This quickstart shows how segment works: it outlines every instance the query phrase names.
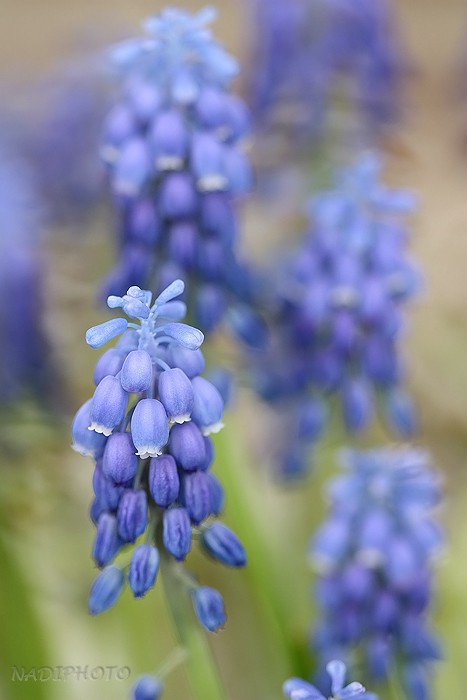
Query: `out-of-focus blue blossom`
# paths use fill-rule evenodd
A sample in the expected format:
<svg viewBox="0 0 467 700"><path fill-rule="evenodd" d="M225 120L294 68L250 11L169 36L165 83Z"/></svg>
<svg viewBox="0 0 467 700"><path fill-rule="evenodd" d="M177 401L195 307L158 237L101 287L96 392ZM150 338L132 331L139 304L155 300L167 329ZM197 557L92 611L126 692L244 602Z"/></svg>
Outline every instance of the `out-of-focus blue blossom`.
<svg viewBox="0 0 467 700"><path fill-rule="evenodd" d="M368 693L362 684L358 682L353 682L345 686L346 666L342 661L336 660L331 660L326 667L326 671L330 678L330 688L332 695L328 700L350 700L358 697L364 700L378 700L376 695L372 693ZM284 683L283 690L284 696L291 700L326 700L323 694L313 685L299 678L291 678Z"/></svg>
<svg viewBox="0 0 467 700"><path fill-rule="evenodd" d="M0 143L0 290L3 300L0 310L0 336L2 340L2 350L0 360L0 399L5 402L32 391L40 391L43 397L47 395L50 376L49 354L43 328L43 271L41 224L42 209L37 194L34 179L26 164Z"/></svg>
<svg viewBox="0 0 467 700"><path fill-rule="evenodd" d="M365 123L366 133L394 123L399 116L402 84L406 63L396 34L389 0L252 0L247 9L251 23L247 92L259 137L265 134L289 133L291 142L302 145L304 139L320 135L338 98L347 100L351 110L360 113Z"/></svg>
<svg viewBox="0 0 467 700"><path fill-rule="evenodd" d="M158 700L161 696L163 689L162 683L156 676L144 675L139 677L133 687L132 692L131 700Z"/></svg>
<svg viewBox="0 0 467 700"><path fill-rule="evenodd" d="M415 411L404 387L404 371L399 347L404 328L404 307L419 288L419 273L407 253L408 233L404 217L414 207L414 199L408 192L388 189L378 181L381 165L375 155L369 154L360 158L352 168L340 174L334 189L317 195L310 205L310 226L299 243L280 262L277 272L276 294L273 303L272 340L266 352L254 355L252 379L260 396L278 409L283 417L282 423L287 432L287 451L279 454L279 472L289 478L296 478L306 472L309 461L309 448L318 440L326 428L329 412L327 404L331 402L340 404L341 419L348 433L355 434L364 430L372 422L376 408L392 432L403 438L411 437L417 429Z"/></svg>
<svg viewBox="0 0 467 700"><path fill-rule="evenodd" d="M432 512L442 498L439 479L432 470L427 453L409 448L387 448L364 452L350 451L345 453L346 473L331 482L328 491L330 510L326 521L317 532L311 544L311 560L318 573L315 593L321 619L313 630L313 646L323 664L338 656L364 664L363 676L376 682L385 681L393 671L396 662L405 680L405 689L411 700L419 700L430 697L430 666L440 655L439 645L430 628L428 615L432 594L432 561L442 543L442 534Z"/></svg>
<svg viewBox="0 0 467 700"><path fill-rule="evenodd" d="M205 365L200 349L204 336L198 329L180 322L185 312L185 304L174 299L184 293L184 282L176 280L152 302L152 294L133 285L123 297L110 296L108 302L110 308L123 308L131 320L113 319L87 330L86 338L91 347L100 347L116 336L121 335L113 352L122 354L118 362L106 352L107 360L98 362L97 385L93 398L79 409L73 425L73 448L96 459L93 483L95 498L90 512L97 528L92 556L99 567L107 567L122 548L137 542L129 565L128 582L134 597L142 597L154 586L159 566L172 566L186 558L191 548L193 527L200 527L211 544L204 548L215 558L232 566L243 566L246 562L245 550L234 534L226 528L216 529L216 524L205 525L206 518L219 515L223 501L222 487L210 471L213 455L211 440L207 435L222 419L222 400L213 385L198 375ZM200 587L187 573L182 578L192 595L200 621L208 629L216 630L226 619L220 594L215 598L196 592ZM109 608L117 599L123 584L115 572L122 572L119 567L108 567L96 580L91 589L90 610L95 614ZM139 539L145 532L146 538L143 544Z"/></svg>
<svg viewBox="0 0 467 700"><path fill-rule="evenodd" d="M109 113L103 127L101 153L108 170L108 178L117 213L120 243L118 263L103 284L104 294L122 294L131 284L154 285L160 290L179 276L186 279L190 318L207 333L214 331L225 318L227 309L234 304L241 316L252 300L251 284L245 284L248 270L238 261L236 237L237 222L236 201L247 193L251 184L250 166L241 143L250 128L246 106L229 91L230 82L237 72L237 64L213 38L208 25L216 15L213 9L207 8L193 15L180 10L168 9L145 21L146 36L117 46L111 55L122 76L123 87L120 100Z"/></svg>

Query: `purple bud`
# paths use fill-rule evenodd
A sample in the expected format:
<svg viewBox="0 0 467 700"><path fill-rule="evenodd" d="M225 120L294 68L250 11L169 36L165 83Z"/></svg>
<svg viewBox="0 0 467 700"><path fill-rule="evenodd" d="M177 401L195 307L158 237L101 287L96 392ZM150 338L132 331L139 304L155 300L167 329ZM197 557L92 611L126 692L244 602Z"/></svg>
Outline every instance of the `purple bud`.
<svg viewBox="0 0 467 700"><path fill-rule="evenodd" d="M295 417L297 437L302 440L313 442L319 438L325 427L327 418L327 414L325 406L321 400L313 398L308 398L300 403L297 408Z"/></svg>
<svg viewBox="0 0 467 700"><path fill-rule="evenodd" d="M159 700L162 694L163 688L162 684L156 676L144 675L138 678L132 689L132 693L131 700Z"/></svg>
<svg viewBox="0 0 467 700"><path fill-rule="evenodd" d="M128 328L128 320L121 318L115 318L117 319L112 319L87 330L85 336L87 344L94 349L96 349L100 347L116 336L121 334Z"/></svg>
<svg viewBox="0 0 467 700"><path fill-rule="evenodd" d="M411 584L413 580L417 578L422 564L420 555L406 538L400 536L396 536L386 543L386 558L385 567L386 575L391 585L399 589L404 589Z"/></svg>
<svg viewBox="0 0 467 700"><path fill-rule="evenodd" d="M301 700L325 700L321 692L316 688L307 682L299 678L295 677L289 679L284 683L282 688L284 696L290 700L300 699Z"/></svg>
<svg viewBox="0 0 467 700"><path fill-rule="evenodd" d="M193 604L196 615L201 625L211 632L215 632L225 625L226 617L223 599L219 592L212 588L205 586L198 586L192 593Z"/></svg>
<svg viewBox="0 0 467 700"><path fill-rule="evenodd" d="M198 239L198 232L196 227L192 222L182 221L176 221L170 228L168 234L168 250L169 258L175 262L186 270L192 270L195 264Z"/></svg>
<svg viewBox="0 0 467 700"><path fill-rule="evenodd" d="M175 323L168 323L158 329L159 332L173 339L182 346L191 350L195 350L200 347L204 340L204 335L200 330L184 323L177 322Z"/></svg>
<svg viewBox="0 0 467 700"><path fill-rule="evenodd" d="M361 521L360 526L356 533L356 540L358 544L358 558L368 566L375 566L383 561L392 532L392 524L390 518L386 512L375 508L366 512Z"/></svg>
<svg viewBox="0 0 467 700"><path fill-rule="evenodd" d="M233 196L239 196L247 194L252 189L253 179L251 166L246 154L235 147L231 147L226 150L224 157L224 173L228 183L228 189Z"/></svg>
<svg viewBox="0 0 467 700"><path fill-rule="evenodd" d="M227 116L227 96L225 92L209 87L203 89L195 105L195 115L200 126L209 129L217 129L225 124Z"/></svg>
<svg viewBox="0 0 467 700"><path fill-rule="evenodd" d="M211 511L211 492L207 475L201 471L195 471L195 472L184 474L182 480L182 501L188 513L193 524L197 525L207 518Z"/></svg>
<svg viewBox="0 0 467 700"><path fill-rule="evenodd" d="M103 472L101 462L97 462L93 476L93 488L96 498L104 505L106 510L112 511L116 511L120 500L126 489L124 486L117 485L114 481L106 477Z"/></svg>
<svg viewBox="0 0 467 700"><path fill-rule="evenodd" d="M219 324L223 319L226 308L226 296L225 292L220 286L213 284L204 284L199 286L196 292L195 303L197 323L207 332L212 332Z"/></svg>
<svg viewBox="0 0 467 700"><path fill-rule="evenodd" d="M104 161L111 163L115 161L118 155L118 150L125 142L133 137L136 130L136 126L134 117L130 110L124 105L118 105L110 111L105 121L101 149L101 155Z"/></svg>
<svg viewBox="0 0 467 700"><path fill-rule="evenodd" d="M160 108L162 101L162 96L155 86L147 82L146 83L139 79L130 81L126 88L126 97L134 113L141 125L146 126L148 122Z"/></svg>
<svg viewBox="0 0 467 700"><path fill-rule="evenodd" d="M156 169L160 171L181 169L187 154L188 142L188 137L187 130L182 116L178 110L167 110L158 114L153 124L149 134L149 140Z"/></svg>
<svg viewBox="0 0 467 700"><path fill-rule="evenodd" d="M163 454L156 458L152 458L150 462L149 479L149 488L153 499L156 504L162 507L167 507L178 498L180 485L176 462L171 455Z"/></svg>
<svg viewBox="0 0 467 700"><path fill-rule="evenodd" d="M183 508L178 507L163 511L163 542L166 549L172 555L179 561L184 560L191 548L191 526L189 517L187 511Z"/></svg>
<svg viewBox="0 0 467 700"><path fill-rule="evenodd" d="M408 395L403 391L399 389L393 389L385 395L385 414L390 425L394 430L398 436L404 439L408 439L414 436L417 428L417 421L415 407Z"/></svg>
<svg viewBox="0 0 467 700"><path fill-rule="evenodd" d="M334 566L342 557L346 551L350 536L348 520L344 519L333 519L320 527L317 532L313 540L311 553L313 564L320 570L325 571Z"/></svg>
<svg viewBox="0 0 467 700"><path fill-rule="evenodd" d="M93 546L93 558L100 569L110 563L122 544L118 534L117 520L115 516L109 513L103 513L98 520L96 533Z"/></svg>
<svg viewBox="0 0 467 700"><path fill-rule="evenodd" d="M115 168L113 175L113 189L116 194L133 197L139 194L142 190L144 185L149 177L151 170L149 155L146 143L144 139L135 137L126 142L122 147L116 161Z"/></svg>
<svg viewBox="0 0 467 700"><path fill-rule="evenodd" d="M99 384L105 376L116 376L121 369L125 358L125 353L117 348L110 348L100 357L96 364L93 377L95 385Z"/></svg>
<svg viewBox="0 0 467 700"><path fill-rule="evenodd" d="M161 231L161 225L156 213L156 209L152 200L148 199L139 198L132 202L126 217L125 226L125 233L127 240L147 246L153 246L158 242Z"/></svg>
<svg viewBox="0 0 467 700"><path fill-rule="evenodd" d="M216 137L207 132L196 132L193 136L192 141L190 162L197 184L198 189L203 192L209 192L223 190L227 188L227 181L224 171L225 148Z"/></svg>
<svg viewBox="0 0 467 700"><path fill-rule="evenodd" d="M167 175L160 186L158 203L161 215L167 219L190 218L196 214L197 202L197 196L191 176L184 172L174 172Z"/></svg>
<svg viewBox="0 0 467 700"><path fill-rule="evenodd" d="M90 456L97 460L103 454L107 439L105 435L88 430L91 423L91 409L92 399L89 400L83 404L77 412L74 418L71 432L73 440L72 448L84 456Z"/></svg>
<svg viewBox="0 0 467 700"><path fill-rule="evenodd" d="M198 427L191 422L180 424L175 424L170 431L169 452L174 458L179 466L186 471L191 471L203 468L206 458L206 449L203 437Z"/></svg>
<svg viewBox="0 0 467 700"><path fill-rule="evenodd" d="M168 355L168 361L172 367L178 367L183 370L189 379L191 379L204 371L205 363L203 355L201 350L192 350L173 344L169 346Z"/></svg>
<svg viewBox="0 0 467 700"><path fill-rule="evenodd" d="M373 409L372 398L369 385L363 380L356 378L349 380L342 389L342 407L345 424L347 428L351 433L355 433L364 429L370 421Z"/></svg>
<svg viewBox="0 0 467 700"><path fill-rule="evenodd" d="M199 242L197 254L197 268L201 278L207 282L222 283L226 279L228 266L230 261L229 256L229 252L226 248L223 242L213 239L206 239Z"/></svg>
<svg viewBox="0 0 467 700"><path fill-rule="evenodd" d="M138 458L135 452L135 447L132 441L130 433L125 432L116 433L109 437L103 457L102 468L103 474L117 484L124 484L132 480L136 473L138 466Z"/></svg>
<svg viewBox="0 0 467 700"><path fill-rule="evenodd" d="M182 423L189 421L193 409L194 401L194 394L192 384L182 369L176 368L164 371L160 374L158 386L160 400L162 403L170 420L176 423Z"/></svg>
<svg viewBox="0 0 467 700"><path fill-rule="evenodd" d="M139 393L148 390L152 382L152 361L149 353L144 350L133 350L127 356L123 364L120 376L120 381L123 388L128 392Z"/></svg>
<svg viewBox="0 0 467 700"><path fill-rule="evenodd" d="M128 577L130 587L135 597L138 598L142 597L154 586L159 566L159 553L156 548L147 544L141 544L134 551L130 565Z"/></svg>
<svg viewBox="0 0 467 700"><path fill-rule="evenodd" d="M228 528L220 523L215 522L204 530L201 537L201 543L204 548L213 558L227 566L236 567L242 567L246 565L246 556L245 549L236 535Z"/></svg>
<svg viewBox="0 0 467 700"><path fill-rule="evenodd" d="M222 512L224 504L224 493L223 488L218 479L211 473L207 473L206 476L208 480L210 490L211 500L211 504L210 508L213 515L218 516Z"/></svg>
<svg viewBox="0 0 467 700"><path fill-rule="evenodd" d="M147 497L144 490L128 490L123 495L120 501L117 514L118 528L119 537L124 541L133 543L145 531L147 522Z"/></svg>
<svg viewBox="0 0 467 700"><path fill-rule="evenodd" d="M106 376L101 381L95 390L90 407L91 419L90 430L109 436L112 432L124 419L127 405L128 395L122 387L118 378L111 376Z"/></svg>
<svg viewBox="0 0 467 700"><path fill-rule="evenodd" d="M223 425L222 421L223 405L222 397L213 384L201 377L195 377L192 381L194 393L194 403L192 413L192 419L202 431L203 435L207 435L218 432L222 429Z"/></svg>
<svg viewBox="0 0 467 700"><path fill-rule="evenodd" d="M122 591L125 584L125 577L121 569L114 566L109 566L98 574L91 587L88 602L88 607L90 615L96 615L106 611L114 605L118 599Z"/></svg>
<svg viewBox="0 0 467 700"><path fill-rule="evenodd" d="M202 195L200 202L201 209L200 214L202 229L227 245L232 245L236 235L236 220L234 211L228 195L222 192L209 192Z"/></svg>
<svg viewBox="0 0 467 700"><path fill-rule="evenodd" d="M169 431L168 418L165 409L161 402L155 399L143 399L137 404L131 420L131 432L134 444L137 449L137 453L141 458L154 457L162 453L163 448L167 444L169 437Z"/></svg>

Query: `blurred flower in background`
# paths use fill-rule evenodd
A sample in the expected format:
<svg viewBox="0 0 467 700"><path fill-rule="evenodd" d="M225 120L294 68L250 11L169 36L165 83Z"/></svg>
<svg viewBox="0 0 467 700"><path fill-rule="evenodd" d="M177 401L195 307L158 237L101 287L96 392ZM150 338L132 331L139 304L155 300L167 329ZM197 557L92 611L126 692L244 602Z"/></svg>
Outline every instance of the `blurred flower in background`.
<svg viewBox="0 0 467 700"><path fill-rule="evenodd" d="M328 489L330 508L327 519L314 536L311 547L311 560L318 574L315 589L315 595L321 619L313 628L313 647L321 659L321 666L336 657L364 665L363 677L381 683L400 674L405 692L411 700L420 700L430 697L431 678L430 671L433 661L440 658L439 645L431 630L428 615L432 601L432 559L439 551L443 538L433 512L441 501L440 479L432 469L428 455L420 450L401 447L366 451L350 451L345 454L344 465L348 472L333 480Z"/></svg>
<svg viewBox="0 0 467 700"><path fill-rule="evenodd" d="M262 398L276 407L281 417L281 426L276 433L278 473L285 478L301 477L308 470L310 463L310 449L324 433L329 422L329 414L338 404L340 418L345 429L351 435L364 431L371 423L377 407L387 425L395 434L405 438L412 436L416 429L415 410L403 387L405 374L401 356L401 342L404 330L404 307L420 286L418 272L407 251L409 234L404 219L414 206L414 198L410 193L385 187L379 180L381 164L375 154L365 154L350 168L340 173L334 189L315 195L310 204L310 227L299 244L277 262L272 293L271 343L264 353L251 355L251 382Z"/></svg>

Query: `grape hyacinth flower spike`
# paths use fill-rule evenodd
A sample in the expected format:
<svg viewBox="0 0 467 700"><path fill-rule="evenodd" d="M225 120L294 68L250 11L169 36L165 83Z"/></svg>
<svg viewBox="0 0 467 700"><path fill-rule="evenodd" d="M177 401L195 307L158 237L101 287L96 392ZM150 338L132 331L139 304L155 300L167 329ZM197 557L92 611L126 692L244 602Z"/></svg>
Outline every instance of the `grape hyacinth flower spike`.
<svg viewBox="0 0 467 700"><path fill-rule="evenodd" d="M225 611L221 595L213 589L199 585L196 579L182 564L190 552L194 533L201 538L203 549L211 558L231 567L243 567L246 562L245 550L233 532L210 519L219 514L223 500L222 487L210 471L214 455L210 434L221 428L223 400L213 385L199 375L205 366L200 349L204 336L198 329L180 322L185 313L185 304L175 299L184 292L184 282L175 279L153 302L151 293L133 285L123 297L112 296L107 300L110 308L121 308L131 319L116 318L89 329L86 334L87 343L95 349L120 335L116 347L106 351L97 363L95 375L96 389L93 396L77 412L73 426L73 449L96 460L93 482L95 495L90 514L97 528L92 555L101 572L92 585L89 600L89 612L98 614L112 607L127 583L135 598L143 597L155 584L159 570L175 577L189 599L202 626L213 633L225 624ZM115 557L125 548L132 552L129 561L114 562ZM151 684L146 679L135 692L135 697L142 697Z"/></svg>
<svg viewBox="0 0 467 700"><path fill-rule="evenodd" d="M414 207L414 199L410 192L387 188L380 181L381 160L373 153L364 155L350 168L339 173L334 188L316 195L310 205L310 226L296 246L278 266L275 298L272 302L271 343L264 354L252 356L252 381L261 397L278 409L287 438L281 441L290 447L277 456L279 476L290 479L303 476L310 461L310 449L322 435L328 423L329 409L337 404L344 429L351 435L363 432L377 415L397 437L408 439L417 432L416 412L404 386L405 376L400 347L404 326L404 309L419 288L419 276L417 268L407 253L408 233L403 217Z"/></svg>
<svg viewBox="0 0 467 700"><path fill-rule="evenodd" d="M379 700L375 694L367 692L364 686L358 682L353 682L348 685L344 685L346 673L346 666L342 661L336 660L332 660L327 664L326 669L331 681L331 695L328 700L353 700L358 697L364 700ZM326 697L313 685L299 678L292 678L284 683L283 690L284 696L290 700L326 700Z"/></svg>
<svg viewBox="0 0 467 700"><path fill-rule="evenodd" d="M362 674L374 682L385 682L397 666L409 700L421 700L430 697L430 671L434 661L440 657L439 645L430 628L428 616L432 593L432 560L439 550L443 537L431 511L440 503L441 493L439 478L431 470L428 455L420 450L408 448L385 448L363 452L345 452L346 473L331 482L328 492L331 504L328 518L315 535L311 547L311 561L317 573L316 596L320 619L313 631L313 645L323 666L329 658L339 655L362 664Z"/></svg>
<svg viewBox="0 0 467 700"><path fill-rule="evenodd" d="M187 280L187 293L193 301L188 310L191 319L208 333L216 329L223 320L228 324L227 310L233 305L242 317L249 314L253 295L250 273L238 259L236 250L237 224L236 201L249 192L251 181L250 165L241 144L249 129L249 119L245 105L230 92L229 86L238 69L236 61L213 39L208 25L216 15L214 8L206 8L193 15L178 9L167 9L145 21L146 36L117 46L111 55L124 83L121 99L110 112L104 124L101 149L116 207L120 231L120 253L117 265L104 283L106 293L121 295L130 284L153 285L161 289L179 276Z"/></svg>

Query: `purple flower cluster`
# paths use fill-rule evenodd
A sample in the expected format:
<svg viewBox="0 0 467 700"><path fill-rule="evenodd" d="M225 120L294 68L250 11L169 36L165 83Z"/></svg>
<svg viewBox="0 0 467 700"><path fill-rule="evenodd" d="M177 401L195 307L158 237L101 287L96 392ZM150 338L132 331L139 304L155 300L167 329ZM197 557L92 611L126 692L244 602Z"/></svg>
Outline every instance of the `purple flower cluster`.
<svg viewBox="0 0 467 700"><path fill-rule="evenodd" d="M0 400L7 401L16 398L23 392L34 390L46 391L48 375L50 371L47 360L47 346L42 325L43 307L42 303L43 271L40 251L41 245L41 209L37 196L34 181L26 164L2 146L0 154L0 291L3 301L0 311L0 336L2 340L2 349L0 361Z"/></svg>
<svg viewBox="0 0 467 700"><path fill-rule="evenodd" d="M366 124L374 130L395 122L399 113L401 87L405 63L394 27L389 0L282 0L256 0L249 4L252 25L248 83L247 87L248 99L260 136L266 131L291 131L291 140L296 144L303 144L303 138L321 134L326 118L326 114L337 96L347 99L350 107L363 115Z"/></svg>
<svg viewBox="0 0 467 700"><path fill-rule="evenodd" d="M315 594L321 619L313 632L313 645L323 664L336 657L364 663L365 675L378 682L387 680L397 664L401 672L405 689L411 700L426 700L429 696L429 668L440 653L438 644L430 629L427 614L432 596L431 563L442 542L442 535L432 512L441 499L439 478L431 469L427 454L419 450L406 448L387 448L363 452L347 452L344 461L348 473L333 480L329 488L330 510L327 519L315 535L311 547L311 560L318 573Z"/></svg>
<svg viewBox="0 0 467 700"><path fill-rule="evenodd" d="M404 306L418 288L418 273L406 253L408 234L402 216L413 207L413 199L408 192L388 189L379 183L380 162L369 154L361 158L352 168L342 173L334 190L317 195L311 205L311 225L299 244L280 267L273 323L273 341L254 367L253 379L260 395L283 411L283 424L293 441L286 453L280 456L280 471L286 476L300 476L306 469L310 446L321 436L327 423L329 400L337 397L344 426L350 434L359 433L371 423L376 405L380 408L389 427L399 436L409 438L417 428L414 407L403 388L404 373L399 352Z"/></svg>
<svg viewBox="0 0 467 700"><path fill-rule="evenodd" d="M251 179L250 165L239 143L249 130L249 118L244 104L229 92L229 84L237 71L237 64L212 37L207 25L216 13L208 8L194 15L169 8L145 21L146 38L126 42L114 51L113 57L125 76L125 86L120 100L108 115L103 130L101 153L106 165L117 212L120 234L120 251L118 264L104 284L106 293L121 294L130 284L149 285L161 289L178 277L186 278L192 321L208 333L219 325L232 299L240 306L248 301L250 290L249 274L239 262L235 251L237 221L234 200L248 191Z"/></svg>
<svg viewBox="0 0 467 700"><path fill-rule="evenodd" d="M179 321L186 313L185 303L175 299L185 291L183 281L176 280L160 294L151 306L151 292L132 286L124 297L110 296L107 303L112 308L120 308L138 323L116 318L88 330L86 340L91 347L100 347L113 338L121 336L116 346L106 351L98 361L94 373L95 395L78 410L73 426L74 449L96 460L93 482L95 497L90 514L97 528L92 555L98 567L103 569L91 588L89 607L91 614L101 613L115 603L127 579L134 597L143 597L154 585L160 562L183 562L191 549L193 527L198 532L203 550L211 557L229 566L240 567L246 563L245 551L234 533L218 522L204 522L211 516L218 516L223 506L223 488L210 470L214 455L210 434L217 432L222 426L223 401L217 389L203 377L204 359L200 349L204 335L198 330ZM225 622L223 602L217 591L197 584L194 579L189 586L196 614L203 625L212 632ZM123 546L135 544L126 577L122 567L110 565ZM138 539L146 532L144 542Z"/></svg>

